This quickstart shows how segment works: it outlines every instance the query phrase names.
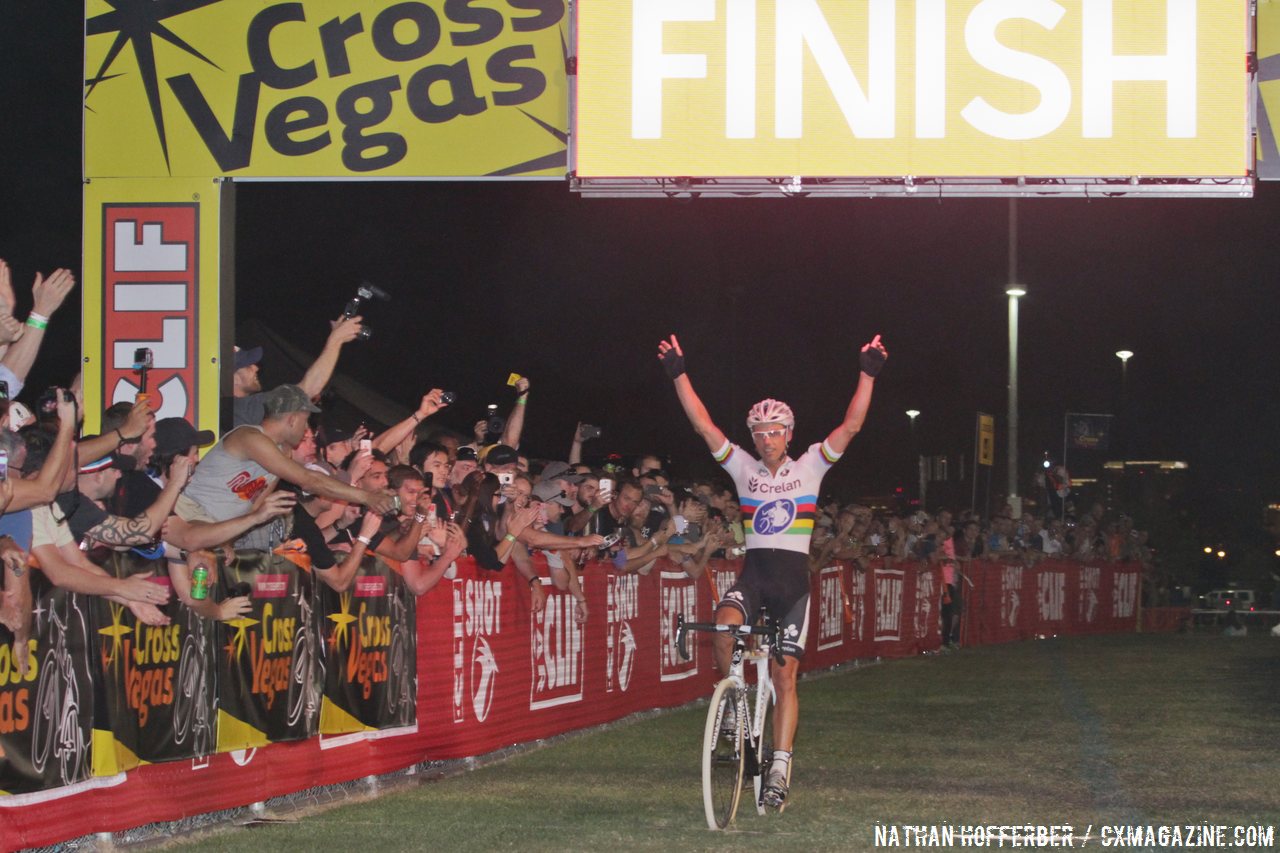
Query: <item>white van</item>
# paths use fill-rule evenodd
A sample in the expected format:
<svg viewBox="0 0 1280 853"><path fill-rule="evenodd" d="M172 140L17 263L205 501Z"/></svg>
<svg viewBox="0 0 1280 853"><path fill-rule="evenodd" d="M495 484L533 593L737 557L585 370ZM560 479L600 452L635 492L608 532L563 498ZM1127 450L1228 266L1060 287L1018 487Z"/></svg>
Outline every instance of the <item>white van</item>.
<svg viewBox="0 0 1280 853"><path fill-rule="evenodd" d="M1206 609L1219 610L1227 610L1233 608L1238 611L1252 611L1256 609L1255 592L1250 589L1220 589L1209 592L1204 598Z"/></svg>

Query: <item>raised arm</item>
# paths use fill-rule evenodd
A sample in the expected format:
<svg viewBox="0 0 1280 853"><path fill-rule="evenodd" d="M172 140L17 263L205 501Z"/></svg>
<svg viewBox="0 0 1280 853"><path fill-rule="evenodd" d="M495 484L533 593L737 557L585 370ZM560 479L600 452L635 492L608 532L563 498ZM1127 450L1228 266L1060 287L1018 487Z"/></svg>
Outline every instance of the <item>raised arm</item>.
<svg viewBox="0 0 1280 853"><path fill-rule="evenodd" d="M887 352L881 342L881 338L878 333L874 339L862 348L860 356L860 372L858 385L854 395L847 409L844 421L831 432L826 441L827 445L837 454L842 454L862 427L871 401L875 379L888 357Z"/></svg>
<svg viewBox="0 0 1280 853"><path fill-rule="evenodd" d="M672 334L669 340L660 341L658 348L658 357L668 375L672 379L679 400L685 413L696 433L702 437L712 452L720 451L726 440L724 433L713 423L704 405L696 393L686 372L683 353L676 336Z"/></svg>
<svg viewBox="0 0 1280 853"><path fill-rule="evenodd" d="M407 418L378 435L372 442L373 449L388 453L413 433L419 423L437 412L446 405L442 400L443 391L439 389L433 389L422 397L420 404L416 411Z"/></svg>
<svg viewBox="0 0 1280 853"><path fill-rule="evenodd" d="M362 327L362 317L340 317L333 325L331 332L321 353L308 369L298 384L312 399L319 396L333 374L343 345L355 339Z"/></svg>
<svg viewBox="0 0 1280 853"><path fill-rule="evenodd" d="M517 397L508 418L500 442L510 447L518 449L520 445L528 398L530 383L528 377L522 377L516 382Z"/></svg>
<svg viewBox="0 0 1280 853"><path fill-rule="evenodd" d="M57 269L46 279L38 273L32 288L33 307L26 321L26 329L20 338L10 346L3 359L3 363L21 380L25 381L39 351L50 318L61 306L66 297L75 284L75 278L69 270Z"/></svg>

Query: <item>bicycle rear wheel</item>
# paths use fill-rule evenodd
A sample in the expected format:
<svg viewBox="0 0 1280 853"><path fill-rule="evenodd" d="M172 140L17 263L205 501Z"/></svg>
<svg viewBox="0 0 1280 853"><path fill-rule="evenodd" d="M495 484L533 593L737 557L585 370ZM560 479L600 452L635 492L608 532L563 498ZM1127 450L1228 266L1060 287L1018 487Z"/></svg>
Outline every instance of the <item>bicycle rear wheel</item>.
<svg viewBox="0 0 1280 853"><path fill-rule="evenodd" d="M705 813L709 829L724 829L733 821L741 796L744 768L744 733L746 726L745 704L740 697L733 681L724 679L718 683L712 697L705 726L702 753L702 776ZM726 733L722 724L726 714L732 712L737 723Z"/></svg>

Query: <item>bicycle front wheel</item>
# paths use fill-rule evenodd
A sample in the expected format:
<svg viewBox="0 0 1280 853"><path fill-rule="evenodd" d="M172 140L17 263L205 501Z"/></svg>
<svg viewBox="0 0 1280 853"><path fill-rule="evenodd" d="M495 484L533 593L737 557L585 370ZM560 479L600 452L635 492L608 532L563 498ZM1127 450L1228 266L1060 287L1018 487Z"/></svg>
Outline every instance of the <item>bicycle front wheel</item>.
<svg viewBox="0 0 1280 853"><path fill-rule="evenodd" d="M709 829L724 829L733 821L741 795L744 769L744 732L747 724L745 708L733 681L724 678L718 683L712 697L705 726L702 754L702 777L705 813ZM731 725L725 726L726 715L730 715Z"/></svg>

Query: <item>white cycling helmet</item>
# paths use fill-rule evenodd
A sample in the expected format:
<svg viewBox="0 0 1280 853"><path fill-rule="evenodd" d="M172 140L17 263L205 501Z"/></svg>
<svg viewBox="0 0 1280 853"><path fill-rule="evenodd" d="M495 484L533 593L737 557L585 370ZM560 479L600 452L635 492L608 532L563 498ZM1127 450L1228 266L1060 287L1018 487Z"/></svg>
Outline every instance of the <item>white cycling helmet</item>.
<svg viewBox="0 0 1280 853"><path fill-rule="evenodd" d="M749 429L759 424L782 423L789 429L793 429L795 422L794 415L790 407L785 403L769 398L756 403L749 412L747 418L747 424Z"/></svg>

